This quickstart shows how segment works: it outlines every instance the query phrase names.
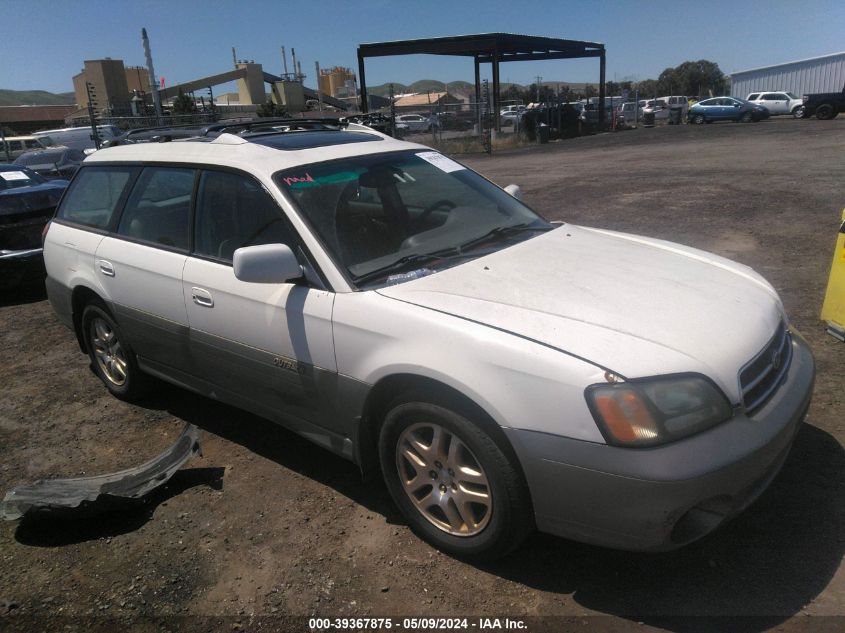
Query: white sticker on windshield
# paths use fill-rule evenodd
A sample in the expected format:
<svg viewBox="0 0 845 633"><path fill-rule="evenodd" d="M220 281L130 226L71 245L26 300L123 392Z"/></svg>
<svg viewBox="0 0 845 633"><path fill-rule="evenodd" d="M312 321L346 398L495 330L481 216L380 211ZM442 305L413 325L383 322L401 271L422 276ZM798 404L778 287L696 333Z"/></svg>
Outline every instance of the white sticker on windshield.
<svg viewBox="0 0 845 633"><path fill-rule="evenodd" d="M428 162L446 173L450 173L456 171L465 169L465 167L445 156L437 152L431 151L417 153L417 156Z"/></svg>
<svg viewBox="0 0 845 633"><path fill-rule="evenodd" d="M29 176L23 172L19 171L0 171L0 177L7 181L25 180L29 180Z"/></svg>

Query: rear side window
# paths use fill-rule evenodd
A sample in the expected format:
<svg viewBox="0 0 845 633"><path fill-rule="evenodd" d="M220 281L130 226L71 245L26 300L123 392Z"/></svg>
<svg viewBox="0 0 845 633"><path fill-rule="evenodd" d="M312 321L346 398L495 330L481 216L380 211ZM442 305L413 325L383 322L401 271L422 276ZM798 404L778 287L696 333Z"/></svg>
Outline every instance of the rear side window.
<svg viewBox="0 0 845 633"><path fill-rule="evenodd" d="M191 200L194 188L195 170L165 167L148 167L143 170L136 183L128 200L121 218L117 233L123 236L179 250L187 251L190 246L190 218Z"/></svg>
<svg viewBox="0 0 845 633"><path fill-rule="evenodd" d="M211 171L204 171L201 178L196 209L196 220L194 253L225 262L231 262L235 250L240 247L264 244L279 243L294 247L293 234L282 211L270 195L257 181L240 174Z"/></svg>
<svg viewBox="0 0 845 633"><path fill-rule="evenodd" d="M57 218L90 227L105 229L111 224L112 217L133 175L133 169L129 167L84 167L77 174L57 213Z"/></svg>

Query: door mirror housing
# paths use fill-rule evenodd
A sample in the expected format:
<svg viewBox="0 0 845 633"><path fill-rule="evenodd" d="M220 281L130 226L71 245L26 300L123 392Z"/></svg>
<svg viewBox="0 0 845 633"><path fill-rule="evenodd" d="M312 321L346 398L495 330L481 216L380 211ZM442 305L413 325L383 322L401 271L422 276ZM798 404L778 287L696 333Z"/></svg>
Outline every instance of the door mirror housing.
<svg viewBox="0 0 845 633"><path fill-rule="evenodd" d="M283 244L266 244L239 248L235 250L233 258L233 267L235 276L238 280L253 283L282 283L294 280L303 276L303 270L291 248Z"/></svg>
<svg viewBox="0 0 845 633"><path fill-rule="evenodd" d="M513 197L518 200L522 200L522 190L518 185L514 184L510 184L504 188L504 191L511 195Z"/></svg>

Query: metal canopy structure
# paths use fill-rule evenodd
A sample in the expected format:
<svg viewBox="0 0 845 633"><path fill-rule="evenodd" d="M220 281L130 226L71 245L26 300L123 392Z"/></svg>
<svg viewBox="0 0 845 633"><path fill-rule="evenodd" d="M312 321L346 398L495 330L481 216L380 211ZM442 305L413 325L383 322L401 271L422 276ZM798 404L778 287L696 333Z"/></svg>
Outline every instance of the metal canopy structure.
<svg viewBox="0 0 845 633"><path fill-rule="evenodd" d="M600 63L599 100L599 122L604 124L605 112L605 71L606 61L604 44L592 42L504 33L479 34L362 44L357 50L362 112L368 111L364 58L417 54L425 54L472 57L474 61L476 102L480 101L480 63L492 63L493 93L493 111L500 112L500 80L499 65L504 62L599 57Z"/></svg>

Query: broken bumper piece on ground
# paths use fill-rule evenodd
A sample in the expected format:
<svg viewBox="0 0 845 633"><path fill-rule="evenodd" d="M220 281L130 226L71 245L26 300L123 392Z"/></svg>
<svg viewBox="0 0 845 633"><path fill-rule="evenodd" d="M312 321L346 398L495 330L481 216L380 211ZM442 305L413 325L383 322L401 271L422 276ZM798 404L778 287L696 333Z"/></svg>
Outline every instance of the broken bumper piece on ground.
<svg viewBox="0 0 845 633"><path fill-rule="evenodd" d="M198 427L188 423L177 441L163 453L145 463L133 468L109 474L90 477L44 480L16 487L7 493L0 507L0 517L5 520L17 520L31 510L76 508L103 498L138 499L168 481L184 463L200 451Z"/></svg>

